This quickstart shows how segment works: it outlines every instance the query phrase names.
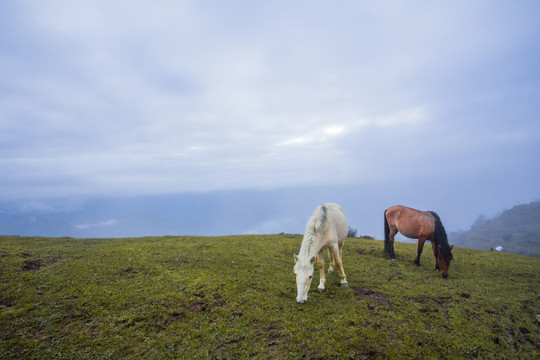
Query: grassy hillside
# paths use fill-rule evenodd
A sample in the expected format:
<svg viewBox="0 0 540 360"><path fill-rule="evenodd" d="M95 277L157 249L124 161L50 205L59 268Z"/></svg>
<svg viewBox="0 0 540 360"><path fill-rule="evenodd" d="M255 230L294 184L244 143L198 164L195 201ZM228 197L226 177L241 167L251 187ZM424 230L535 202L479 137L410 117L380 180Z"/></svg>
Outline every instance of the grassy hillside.
<svg viewBox="0 0 540 360"><path fill-rule="evenodd" d="M445 281L435 269L429 245L424 252L420 269L413 266L416 244L396 243L397 262L383 257L381 240L347 239L344 248L344 264L349 283L349 288L340 288L337 274L329 274L325 293L316 293L317 272L306 304L295 303L296 287L293 272L293 254L300 248L301 236L275 235L271 236L192 237L170 237L123 239L87 239L0 237L0 353L2 359L136 359L145 358L226 359L290 359L305 358L396 359L539 358L540 324L535 317L540 311L540 259L502 253L455 248L449 278Z"/></svg>
<svg viewBox="0 0 540 360"><path fill-rule="evenodd" d="M540 257L540 202L534 202L529 204L516 206L495 218L476 225L469 231L458 233L450 234L451 242L458 246L478 249L489 250L498 246L502 246L504 252L509 252L524 255Z"/></svg>

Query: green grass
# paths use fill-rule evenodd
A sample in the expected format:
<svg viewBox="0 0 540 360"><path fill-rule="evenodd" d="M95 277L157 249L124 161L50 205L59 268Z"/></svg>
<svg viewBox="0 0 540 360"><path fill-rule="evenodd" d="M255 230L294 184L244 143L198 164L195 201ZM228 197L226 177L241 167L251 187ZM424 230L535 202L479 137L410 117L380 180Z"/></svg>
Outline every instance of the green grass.
<svg viewBox="0 0 540 360"><path fill-rule="evenodd" d="M124 239L91 239L0 237L0 359L173 359L288 359L305 358L396 359L539 358L540 324L535 317L539 313L540 259L502 253L455 248L449 279L444 280L435 269L430 245L425 248L420 269L415 266L416 244L395 243L397 262L383 257L381 240L347 239L344 248L344 265L349 283L349 288L340 288L337 274L327 275L327 291L317 294L317 272L306 304L297 304L292 254L298 251L302 237L289 235L193 237L167 237Z"/></svg>

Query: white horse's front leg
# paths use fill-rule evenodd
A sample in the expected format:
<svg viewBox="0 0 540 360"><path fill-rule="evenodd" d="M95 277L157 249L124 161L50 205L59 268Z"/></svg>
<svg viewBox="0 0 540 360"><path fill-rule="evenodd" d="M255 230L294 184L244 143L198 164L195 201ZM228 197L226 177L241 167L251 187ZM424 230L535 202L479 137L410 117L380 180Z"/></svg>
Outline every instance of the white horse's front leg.
<svg viewBox="0 0 540 360"><path fill-rule="evenodd" d="M329 247L328 251L330 260L330 265L328 271L328 273L333 273L335 264L334 255L333 257L332 252Z"/></svg>
<svg viewBox="0 0 540 360"><path fill-rule="evenodd" d="M326 283L324 268L324 259L322 249L317 255L317 261L319 269L320 275L320 281L317 290L320 292L324 291L325 287L325 281Z"/></svg>
<svg viewBox="0 0 540 360"><path fill-rule="evenodd" d="M336 243L331 249L332 254L335 260L337 266L339 270L339 275L341 279L341 286L348 286L347 279L344 270L342 262L342 259L340 255L340 251L339 247Z"/></svg>

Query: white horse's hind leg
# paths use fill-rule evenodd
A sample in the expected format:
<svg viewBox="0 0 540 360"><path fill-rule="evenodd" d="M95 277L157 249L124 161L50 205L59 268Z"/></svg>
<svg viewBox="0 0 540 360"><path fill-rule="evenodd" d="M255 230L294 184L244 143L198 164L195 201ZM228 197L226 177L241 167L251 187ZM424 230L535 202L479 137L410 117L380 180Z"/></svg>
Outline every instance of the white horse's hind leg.
<svg viewBox="0 0 540 360"><path fill-rule="evenodd" d="M346 277L342 263L342 259L340 255L341 253L341 246L338 246L338 244L335 244L331 249L336 264L339 270L339 275L341 279L341 286L348 286L347 280Z"/></svg>
<svg viewBox="0 0 540 360"><path fill-rule="evenodd" d="M330 260L330 265L328 271L328 273L333 273L334 268L335 264L335 262L334 258L330 249L328 249L329 256Z"/></svg>
<svg viewBox="0 0 540 360"><path fill-rule="evenodd" d="M319 269L320 275L320 281L317 290L320 292L324 291L325 287L325 283L326 279L325 280L324 262L323 251L321 250L317 255L317 261Z"/></svg>

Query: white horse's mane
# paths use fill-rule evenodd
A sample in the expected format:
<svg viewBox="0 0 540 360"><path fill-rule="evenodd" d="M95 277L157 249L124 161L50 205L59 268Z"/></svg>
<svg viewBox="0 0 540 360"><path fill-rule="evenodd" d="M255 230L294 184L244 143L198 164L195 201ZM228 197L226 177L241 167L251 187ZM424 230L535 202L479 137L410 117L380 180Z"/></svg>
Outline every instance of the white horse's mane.
<svg viewBox="0 0 540 360"><path fill-rule="evenodd" d="M319 232L326 232L327 224L327 209L325 205L320 205L315 213L311 216L306 225L304 236L299 253L299 258L302 259L309 260L313 255L311 253L311 248L316 239L316 234Z"/></svg>

